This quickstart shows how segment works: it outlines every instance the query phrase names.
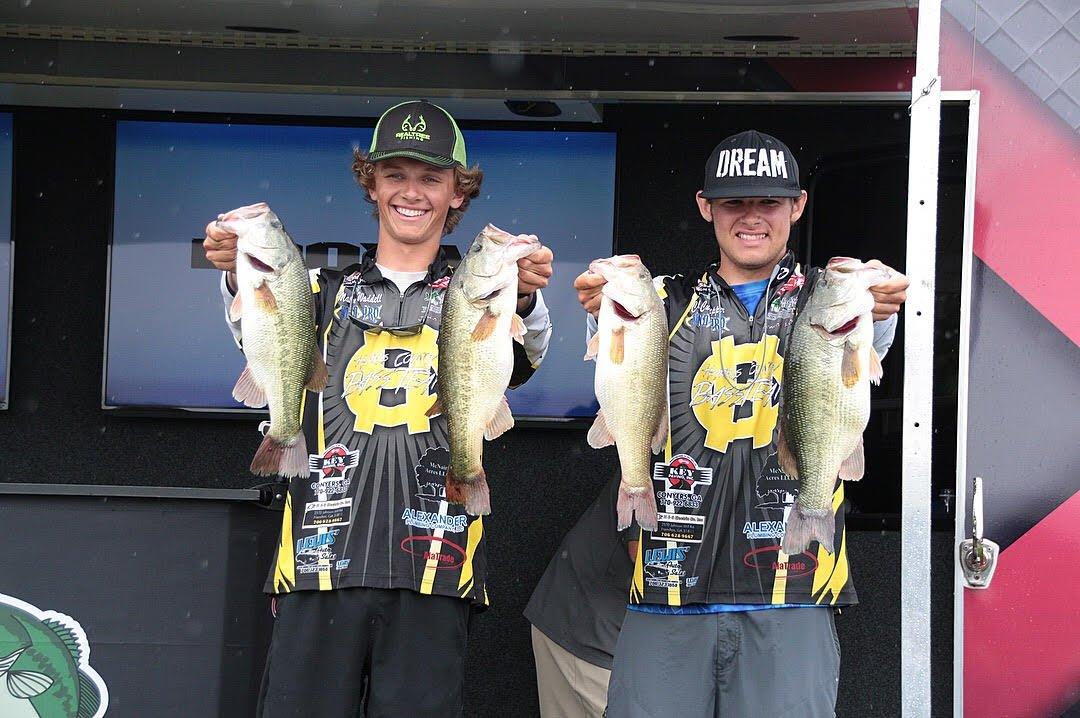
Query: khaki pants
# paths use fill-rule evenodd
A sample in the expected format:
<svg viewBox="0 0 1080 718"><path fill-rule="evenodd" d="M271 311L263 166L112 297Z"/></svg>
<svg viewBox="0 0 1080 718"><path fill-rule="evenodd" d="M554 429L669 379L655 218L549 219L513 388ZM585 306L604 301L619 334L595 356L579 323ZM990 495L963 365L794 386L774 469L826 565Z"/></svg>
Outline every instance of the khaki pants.
<svg viewBox="0 0 1080 718"><path fill-rule="evenodd" d="M576 657L551 640L534 626L531 629L533 651L535 659L541 718L601 718L607 703L607 694L610 671Z"/></svg>

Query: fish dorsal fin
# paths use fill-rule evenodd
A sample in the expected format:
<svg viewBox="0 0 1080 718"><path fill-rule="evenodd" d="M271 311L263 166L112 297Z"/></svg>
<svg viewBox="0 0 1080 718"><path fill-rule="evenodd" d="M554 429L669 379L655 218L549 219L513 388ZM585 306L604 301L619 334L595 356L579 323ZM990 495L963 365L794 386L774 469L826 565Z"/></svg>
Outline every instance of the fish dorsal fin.
<svg viewBox="0 0 1080 718"><path fill-rule="evenodd" d="M8 671L11 667L19 658L25 649L26 648L20 648L4 658L0 658L0 675L2 675Z"/></svg>
<svg viewBox="0 0 1080 718"><path fill-rule="evenodd" d="M78 707L76 718L91 718L96 715L100 707L101 697L97 685L86 675L81 670L78 674L79 682L79 696Z"/></svg>
<svg viewBox="0 0 1080 718"><path fill-rule="evenodd" d="M7 688L14 697L22 699L30 699L42 694L53 685L53 679L43 673L32 671L10 671L7 675Z"/></svg>
<svg viewBox="0 0 1080 718"><path fill-rule="evenodd" d="M81 645L74 631L68 626L53 618L48 618L43 621L44 625L51 629L61 640L67 648L75 663L78 665L82 657L82 650Z"/></svg>

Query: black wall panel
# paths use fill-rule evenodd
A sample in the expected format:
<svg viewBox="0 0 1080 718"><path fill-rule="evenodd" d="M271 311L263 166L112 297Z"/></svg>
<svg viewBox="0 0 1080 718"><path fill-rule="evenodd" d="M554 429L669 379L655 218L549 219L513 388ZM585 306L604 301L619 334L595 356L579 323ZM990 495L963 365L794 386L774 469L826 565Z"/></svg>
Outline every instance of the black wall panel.
<svg viewBox="0 0 1080 718"><path fill-rule="evenodd" d="M100 409L106 285L106 263L111 207L113 114L84 110L16 110L15 270L10 411L0 412L0 482L21 482L246 488L259 482L246 469L258 442L255 420L124 416ZM616 248L621 252L638 252L655 274L696 268L716 257L709 227L699 217L691 197L700 186L705 157L721 137L752 126L784 138L799 158L805 180L820 166L853 151L905 146L909 119L903 107L734 106L704 105L667 107L629 104L605 107L605 126L619 132ZM556 428L520 427L488 446L486 462L492 481L493 517L486 525L489 533L492 609L476 618L470 651L469 716L536 715L536 699L528 627L519 613L560 538L616 468L614 451L587 448L584 425ZM839 716L898 714L899 542L896 533L854 532L850 557L864 605L845 611L837 622L845 650ZM894 221L874 223L867 211L893 217L904 202L902 184L893 182L877 208L817 206L815 212L849 211L860 220L838 225L829 245L880 257L902 269L903 227ZM936 704L951 694L951 655L935 656L935 682L948 680L935 691ZM939 626L951 627L950 579L945 571L941 586ZM556 276L551 291L569 292L573 276ZM882 511L870 497L879 490L866 482L868 510ZM202 227L175 227L184 236L201 235ZM276 522L278 515L267 513L259 522ZM948 545L935 554L948 562ZM897 445L887 459L899 463ZM469 211L483 213L481 201ZM367 212L357 195L357 211ZM887 361L899 364L899 351ZM230 341L223 326L222 343Z"/></svg>

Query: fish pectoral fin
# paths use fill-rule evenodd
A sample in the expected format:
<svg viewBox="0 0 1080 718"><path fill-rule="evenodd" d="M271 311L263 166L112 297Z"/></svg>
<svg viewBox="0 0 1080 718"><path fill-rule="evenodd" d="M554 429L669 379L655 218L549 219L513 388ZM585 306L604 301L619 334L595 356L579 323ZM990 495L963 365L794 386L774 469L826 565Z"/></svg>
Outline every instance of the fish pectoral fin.
<svg viewBox="0 0 1080 718"><path fill-rule="evenodd" d="M53 685L53 679L43 673L32 671L10 671L7 676L7 688L14 697L22 699L30 699L42 694Z"/></svg>
<svg viewBox="0 0 1080 718"><path fill-rule="evenodd" d="M428 418L444 413L444 406L441 398L436 397L430 408L424 413Z"/></svg>
<svg viewBox="0 0 1080 718"><path fill-rule="evenodd" d="M235 322L240 321L242 314L242 305L241 294L238 290L231 303L228 310L228 314L230 322Z"/></svg>
<svg viewBox="0 0 1080 718"><path fill-rule="evenodd" d="M512 316L510 327L510 331L512 338L520 344L524 345L524 337L527 330L523 320L519 315L515 313Z"/></svg>
<svg viewBox="0 0 1080 718"><path fill-rule="evenodd" d="M842 480L851 481L857 481L864 477L865 468L863 438L859 436L857 443L853 451L842 463L839 470L839 476Z"/></svg>
<svg viewBox="0 0 1080 718"><path fill-rule="evenodd" d="M232 395L235 400L242 403L246 406L253 408L259 408L267 405L267 398L265 392L256 380L252 372L250 364L245 366L232 391Z"/></svg>
<svg viewBox="0 0 1080 718"><path fill-rule="evenodd" d="M608 426L602 410L599 410L595 419L588 433L587 440L590 446L597 449L612 445L616 442Z"/></svg>
<svg viewBox="0 0 1080 718"><path fill-rule="evenodd" d="M275 313L278 309L278 305L275 297L267 282L265 280L260 286L255 289L255 298L257 306L264 311L268 313Z"/></svg>
<svg viewBox="0 0 1080 718"><path fill-rule="evenodd" d="M485 427L485 431L484 436L486 440L491 441L500 436L514 426L514 419L505 396L505 394L501 399L500 403L494 414Z"/></svg>
<svg viewBox="0 0 1080 718"><path fill-rule="evenodd" d="M776 442L778 463L781 469L791 478L798 479L798 473L797 464L789 446L783 429L782 422L778 422L778 434Z"/></svg>
<svg viewBox="0 0 1080 718"><path fill-rule="evenodd" d="M859 381L861 372L860 363L857 349L849 344L845 344L843 351L843 356L841 370L842 380L845 387L851 388Z"/></svg>
<svg viewBox="0 0 1080 718"><path fill-rule="evenodd" d="M667 402L665 401L660 419L652 438L651 443L651 449L654 454L661 452L667 441L669 430L669 408Z"/></svg>
<svg viewBox="0 0 1080 718"><path fill-rule="evenodd" d="M599 352L599 333L597 333L588 341L586 354L584 356L584 361L595 360Z"/></svg>
<svg viewBox="0 0 1080 718"><path fill-rule="evenodd" d="M313 361L305 387L308 391L320 392L325 388L328 381L328 371L324 360L321 353L316 347L313 357Z"/></svg>
<svg viewBox="0 0 1080 718"><path fill-rule="evenodd" d="M4 658L0 658L0 676L7 672L11 667L19 658L25 649L26 648L20 648Z"/></svg>
<svg viewBox="0 0 1080 718"><path fill-rule="evenodd" d="M623 362L625 353L625 329L621 327L614 329L611 333L611 342L609 354L612 364L620 364Z"/></svg>
<svg viewBox="0 0 1080 718"><path fill-rule="evenodd" d="M883 375L883 369L879 355L872 346L870 349L870 380L872 384L879 385Z"/></svg>
<svg viewBox="0 0 1080 718"><path fill-rule="evenodd" d="M483 341L490 337L494 331L496 323L497 317L486 309L479 319L471 335L472 341Z"/></svg>

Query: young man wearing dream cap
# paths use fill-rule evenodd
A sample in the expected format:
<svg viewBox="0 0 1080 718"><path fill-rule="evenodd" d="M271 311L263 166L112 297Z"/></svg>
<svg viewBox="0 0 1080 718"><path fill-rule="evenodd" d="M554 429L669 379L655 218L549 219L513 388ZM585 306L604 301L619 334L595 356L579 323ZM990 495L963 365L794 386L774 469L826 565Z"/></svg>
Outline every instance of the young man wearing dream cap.
<svg viewBox="0 0 1080 718"><path fill-rule="evenodd" d="M434 103L411 101L389 108L378 121L369 152L354 151L352 168L378 223L377 246L358 263L341 270L312 271L319 343L330 377L324 392L305 395L303 422L312 475L290 481L279 546L264 589L275 596L276 619L259 701L259 716L352 717L361 713L369 718L462 716L464 661L470 613L487 604L484 521L445 501L445 473L449 458L445 416L428 417L444 294L453 271L440 244L479 192L482 172L468 167L464 139L452 116ZM523 346L516 345L512 385L523 383L540 363L550 336L548 313L539 291L551 275L552 251L542 248L519 262L518 310L527 325ZM236 237L210 221L204 245L208 259L225 272L221 286L227 303L235 289ZM243 347L239 324L231 325L238 344Z"/></svg>
<svg viewBox="0 0 1080 718"><path fill-rule="evenodd" d="M833 607L856 603L842 539L834 556L817 547L817 573L808 577L798 558L779 553L784 517L794 500L793 481L778 468L773 441L785 351L795 318L822 273L817 268L801 272L787 244L792 227L804 211L808 194L800 188L797 162L787 146L770 135L749 130L724 139L712 152L696 202L701 216L712 225L720 260L695 274L662 278L657 284L667 310L669 326L669 382L671 439L654 469L660 526L653 532L636 531L638 540L630 545L634 566L627 609L616 646L608 694L608 718L669 715L706 716L796 715L811 718L833 716L839 672L839 650L833 623ZM874 288L875 347L881 356L889 348L908 281L894 272L888 281ZM595 316L604 279L586 271L575 280L581 304ZM844 535L843 486L839 485L834 500L837 536Z"/></svg>

